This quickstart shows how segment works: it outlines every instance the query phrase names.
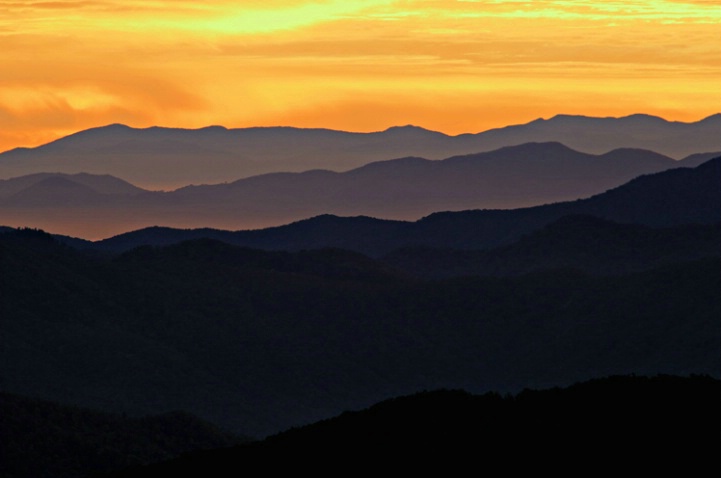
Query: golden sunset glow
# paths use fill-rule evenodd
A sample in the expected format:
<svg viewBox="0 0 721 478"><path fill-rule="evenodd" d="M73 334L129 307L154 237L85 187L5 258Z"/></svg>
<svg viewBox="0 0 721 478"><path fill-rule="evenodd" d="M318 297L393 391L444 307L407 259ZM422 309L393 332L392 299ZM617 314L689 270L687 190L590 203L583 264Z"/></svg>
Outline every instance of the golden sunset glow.
<svg viewBox="0 0 721 478"><path fill-rule="evenodd" d="M452 134L475 132L561 113L611 117L643 112L681 121L695 121L721 110L721 3L714 1L537 1L447 0L205 1L78 0L74 1L0 1L0 151L19 146L33 146L82 129L116 122L138 127L157 125L195 128L217 123L230 127L281 125L371 131L408 123Z"/></svg>

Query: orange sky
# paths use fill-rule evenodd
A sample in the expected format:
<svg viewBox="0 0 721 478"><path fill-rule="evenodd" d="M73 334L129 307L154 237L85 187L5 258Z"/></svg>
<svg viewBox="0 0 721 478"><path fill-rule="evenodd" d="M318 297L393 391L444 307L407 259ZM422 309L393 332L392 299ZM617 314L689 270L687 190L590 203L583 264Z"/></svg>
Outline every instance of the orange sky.
<svg viewBox="0 0 721 478"><path fill-rule="evenodd" d="M460 0L195 1L183 0L141 1L130 0L0 1L0 151L19 146L33 146L82 129L112 123L123 123L138 127L157 125L194 128L217 123L230 127L278 125L372 131L399 124L415 124L453 134L478 131L562 113L617 117L641 111L679 121L694 121L721 111L721 2L716 0L631 2Z"/></svg>

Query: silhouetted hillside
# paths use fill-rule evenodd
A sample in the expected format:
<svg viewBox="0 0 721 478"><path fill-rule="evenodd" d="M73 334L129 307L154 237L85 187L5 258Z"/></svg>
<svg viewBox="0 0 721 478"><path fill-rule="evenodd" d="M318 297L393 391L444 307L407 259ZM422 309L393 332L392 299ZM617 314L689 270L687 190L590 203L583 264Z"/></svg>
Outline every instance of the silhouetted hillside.
<svg viewBox="0 0 721 478"><path fill-rule="evenodd" d="M104 413L0 392L0 476L11 478L32 478L45 477L60 478L85 477L92 473L106 472L170 459L187 452L228 447L249 440L235 437L186 413L178 412L140 418L130 418L117 414Z"/></svg>
<svg viewBox="0 0 721 478"><path fill-rule="evenodd" d="M367 217L341 217L330 215L322 215L287 225L254 231L226 231L210 229L187 229L183 230L163 227L153 227L130 232L104 240L95 242L95 248L110 251L125 251L143 245L169 245L183 241L201 238L210 238L236 245L258 248L296 251L329 247L366 252L380 250L396 246L398 240L401 245L408 236L408 222L383 220Z"/></svg>
<svg viewBox="0 0 721 478"><path fill-rule="evenodd" d="M234 244L257 248L291 250L311 249L333 247L353 250L372 255L379 256L403 247L414 246L478 250L506 245L565 216L572 215L590 215L616 222L661 227L691 224L712 224L721 222L721 158L715 158L695 168L681 168L639 177L619 187L587 199L514 210L475 210L435 213L415 222L392 221L361 217L340 217L324 215L283 226L252 231L175 230L167 228L152 228L124 234L95 243L99 249L120 251L145 244L166 244L199 237L211 237Z"/></svg>
<svg viewBox="0 0 721 478"><path fill-rule="evenodd" d="M650 471L674 465L688 465L688 459L709 465L712 445L709 441L721 423L717 405L721 395L721 383L708 377L696 376L687 378L668 376L647 377L616 376L577 384L564 389L526 390L514 396L494 394L472 395L464 391L444 390L425 392L385 401L358 412L347 412L337 417L270 437L263 442L222 450L193 454L169 462L110 475L116 478L172 475L180 472L206 475L233 473L258 464L268 471L313 471L324 476L337 473L340 462L353 465L355 472L397 468L406 473L434 470L460 471L462 467L511 467L516 471L535 473L593 464L596 470L612 470L618 467L638 466ZM651 459L642 449L656 457L668 453L667 459Z"/></svg>
<svg viewBox="0 0 721 478"><path fill-rule="evenodd" d="M358 253L340 249L327 249L304 251L293 253L281 251L265 251L234 246L210 239L199 239L168 246L166 248L140 247L123 254L115 260L126 263L134 263L144 267L174 268L185 262L200 263L213 266L231 267L240 271L269 271L280 273L310 275L334 280L379 281L395 279L403 276L398 270L391 268Z"/></svg>
<svg viewBox="0 0 721 478"><path fill-rule="evenodd" d="M0 235L0 386L6 391L136 415L182 409L240 433L260 436L334 415L345 409L364 407L385 398L433 388L462 388L475 392L549 386L612 374L696 373L718 375L718 344L721 339L721 260L709 259L661 267L640 273L596 278L573 271L542 272L514 279L464 278L436 282L412 280L357 254L331 250L288 254L245 250L205 239L165 248L143 248L112 258L86 256L37 231Z"/></svg>
<svg viewBox="0 0 721 478"><path fill-rule="evenodd" d="M499 276L514 276L547 269L575 269L590 274L611 275L645 270L660 266L708 257L721 257L721 224L707 225L690 225L662 228L616 223L590 216L568 216L523 237L510 245L483 251L448 249L435 249L427 247L408 247L397 250L383 257L383 262L416 275L433 278L454 277L466 275Z"/></svg>

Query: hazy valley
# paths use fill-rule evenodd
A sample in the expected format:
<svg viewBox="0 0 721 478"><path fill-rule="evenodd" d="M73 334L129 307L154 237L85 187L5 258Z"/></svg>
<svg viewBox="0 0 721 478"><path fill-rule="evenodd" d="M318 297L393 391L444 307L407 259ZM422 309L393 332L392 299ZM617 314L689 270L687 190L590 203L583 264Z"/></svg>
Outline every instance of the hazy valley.
<svg viewBox="0 0 721 478"><path fill-rule="evenodd" d="M341 173L373 162L405 157L419 157L434 160L489 151L534 142L559 142L572 149L589 154L600 155L622 148L649 150L679 160L693 154L721 151L721 114L716 114L694 123L671 122L650 115L634 115L618 118L600 118L564 115L477 133L451 136L413 126L393 127L377 133L356 133L323 129L309 129L282 127L231 129L215 126L194 130L154 127L141 130L118 124L82 131L37 148L20 148L0 153L0 178L4 179L43 172L106 174L116 176L146 189L173 190L187 185L229 182L255 175L279 172L301 172L320 168Z"/></svg>
<svg viewBox="0 0 721 478"><path fill-rule="evenodd" d="M529 143L484 153L434 160L412 157L376 162L342 173L325 170L315 170L298 173L277 172L215 185L189 186L167 192L147 191L110 175L39 173L0 181L0 213L6 225L36 227L62 234L91 239L100 239L137 229L158 225L181 228L257 229L281 225L319 215L363 216L413 221L438 211L458 211L472 209L512 209L584 198L620 185L638 176L679 167L693 167L720 153L694 155L679 161L645 150L618 149L602 155L581 154L558 143Z"/></svg>

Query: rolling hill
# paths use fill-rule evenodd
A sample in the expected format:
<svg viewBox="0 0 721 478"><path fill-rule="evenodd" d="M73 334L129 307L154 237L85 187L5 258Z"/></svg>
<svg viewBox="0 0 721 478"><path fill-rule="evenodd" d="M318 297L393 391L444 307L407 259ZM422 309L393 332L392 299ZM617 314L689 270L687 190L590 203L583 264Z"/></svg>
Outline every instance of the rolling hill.
<svg viewBox="0 0 721 478"><path fill-rule="evenodd" d="M473 392L516 391L526 387L548 387L613 374L718 374L721 269L718 256L653 265L640 272L601 277L567 269L541 270L518 278L459 277L441 281L420 280L385 264L356 254L332 249L292 253L250 250L210 240L198 240L161 248L143 247L110 257L83 254L36 230L0 234L0 384L5 391L133 415L185 410L237 433L260 437L400 395L436 388L463 388Z"/></svg>
<svg viewBox="0 0 721 478"><path fill-rule="evenodd" d="M170 244L193 238L208 237L243 246L267 249L295 250L334 247L352 250L376 256L386 254L398 248L410 246L478 250L508 244L565 216L572 215L588 215L616 222L661 227L689 224L713 224L721 221L721 190L718 186L721 181L721 156L694 168L680 168L639 177L621 186L586 199L512 210L475 210L435 213L414 222L382 220L368 217L343 217L323 215L282 226L252 231L222 231L211 229L184 230L156 227L134 231L96 242L96 247L105 250L125 250L145 244Z"/></svg>
<svg viewBox="0 0 721 478"><path fill-rule="evenodd" d="M438 211L456 211L472 209L510 209L584 198L610 189L641 175L674 168L684 164L650 151L622 149L599 155L580 153L557 143L531 143L487 152L435 161L412 157L371 163L344 173L316 170L299 173L272 173L216 185L188 186L169 192L146 191L111 176L38 174L0 182L0 213L5 225L36 227L67 235L96 239L155 225L186 228L207 227L223 229L256 229L284 224L323 214L346 216L361 215L387 219L414 220Z"/></svg>

